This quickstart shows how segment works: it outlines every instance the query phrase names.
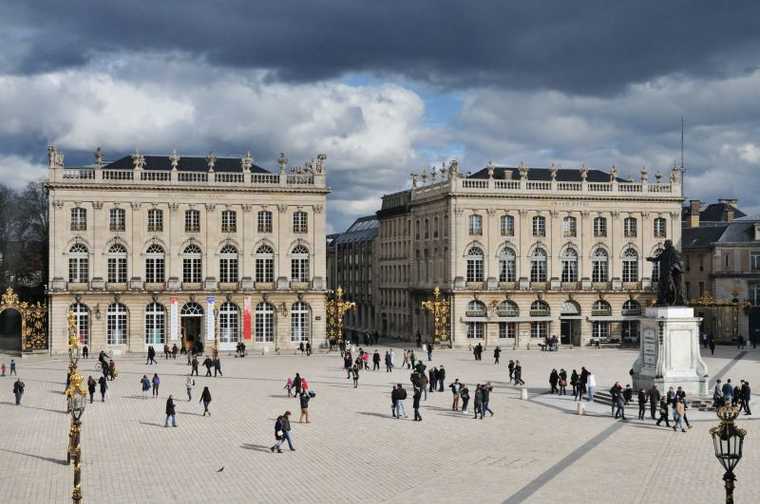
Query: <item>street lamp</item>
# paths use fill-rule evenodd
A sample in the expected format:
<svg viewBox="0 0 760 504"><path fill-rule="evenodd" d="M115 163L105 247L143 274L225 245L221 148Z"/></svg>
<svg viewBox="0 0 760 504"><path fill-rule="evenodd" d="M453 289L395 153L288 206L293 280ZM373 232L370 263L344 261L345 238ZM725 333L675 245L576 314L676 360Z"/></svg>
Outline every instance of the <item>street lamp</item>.
<svg viewBox="0 0 760 504"><path fill-rule="evenodd" d="M745 430L737 427L733 422L740 413L740 408L726 404L718 409L717 414L720 420L720 424L710 430L714 445L715 455L723 467L725 471L723 478L725 483L726 495L726 504L733 504L733 499L734 483L736 479L733 471L738 464L742 457L742 453L743 441L746 434Z"/></svg>
<svg viewBox="0 0 760 504"><path fill-rule="evenodd" d="M79 345L75 315L70 311L68 315L69 345L69 382L64 394L68 401L68 408L71 415L71 425L69 431L69 442L67 456L67 464L74 464L74 486L72 494L72 500L74 504L78 504L82 501L81 486L81 449L80 445L81 429L81 419L85 409L87 397L87 391L84 384L84 380L77 367L79 356Z"/></svg>

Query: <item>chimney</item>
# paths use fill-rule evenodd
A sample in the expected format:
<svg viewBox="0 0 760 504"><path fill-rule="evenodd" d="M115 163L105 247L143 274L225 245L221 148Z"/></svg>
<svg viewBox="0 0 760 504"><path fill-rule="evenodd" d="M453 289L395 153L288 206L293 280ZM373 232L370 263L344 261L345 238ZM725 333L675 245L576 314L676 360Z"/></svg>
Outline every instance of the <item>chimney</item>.
<svg viewBox="0 0 760 504"><path fill-rule="evenodd" d="M700 218L701 204L700 200L690 200L689 215L689 228L695 228L700 226Z"/></svg>
<svg viewBox="0 0 760 504"><path fill-rule="evenodd" d="M737 203L737 199L719 199L719 203L723 204L724 208L723 209L723 221L728 222L732 222L735 217L735 208Z"/></svg>

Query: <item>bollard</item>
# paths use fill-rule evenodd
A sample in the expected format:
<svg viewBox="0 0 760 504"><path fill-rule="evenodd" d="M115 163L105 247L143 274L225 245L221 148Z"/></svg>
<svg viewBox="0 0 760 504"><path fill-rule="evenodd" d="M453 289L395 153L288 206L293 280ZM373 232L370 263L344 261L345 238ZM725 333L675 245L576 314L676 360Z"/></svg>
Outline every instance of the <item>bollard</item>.
<svg viewBox="0 0 760 504"><path fill-rule="evenodd" d="M521 396L520 394L521 400L528 400L528 391L526 387L522 387L521 390Z"/></svg>
<svg viewBox="0 0 760 504"><path fill-rule="evenodd" d="M585 411L585 404L580 401L576 403L576 411L577 415L584 415Z"/></svg>

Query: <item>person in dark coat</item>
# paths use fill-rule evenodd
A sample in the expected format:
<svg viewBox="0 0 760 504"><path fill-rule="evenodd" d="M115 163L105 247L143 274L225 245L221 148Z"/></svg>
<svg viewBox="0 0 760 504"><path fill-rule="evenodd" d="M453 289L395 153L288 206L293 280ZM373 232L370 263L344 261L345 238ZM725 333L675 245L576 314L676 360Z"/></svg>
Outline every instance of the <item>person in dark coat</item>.
<svg viewBox="0 0 760 504"><path fill-rule="evenodd" d="M196 356L193 356L192 359L191 363L192 367L191 368L191 372L190 376L194 375L193 374L194 372L195 376L199 376L198 372L199 368L199 362ZM188 355L190 355L189 352Z"/></svg>
<svg viewBox="0 0 760 504"><path fill-rule="evenodd" d="M645 412L646 408L647 396L645 389L641 388L638 393L639 416L638 414L639 420L644 420Z"/></svg>
<svg viewBox="0 0 760 504"><path fill-rule="evenodd" d="M420 405L420 401L422 393L420 388L414 387L413 399L414 419L416 421L422 421L422 418L419 412Z"/></svg>
<svg viewBox="0 0 760 504"><path fill-rule="evenodd" d="M380 368L381 357L377 349L376 349L373 355L373 370L379 370Z"/></svg>
<svg viewBox="0 0 760 504"><path fill-rule="evenodd" d="M286 411L284 414L278 417L275 423L275 437L278 442L269 449L274 452L282 453L280 447L286 440L288 443L290 451L295 451L295 449L292 442L291 429L289 418L291 414L290 411Z"/></svg>
<svg viewBox="0 0 760 504"><path fill-rule="evenodd" d="M466 384L462 384L460 392L460 398L462 402L461 411L466 414L467 412L467 408L470 398L469 390Z"/></svg>
<svg viewBox="0 0 760 504"><path fill-rule="evenodd" d="M170 394L167 400L165 410L166 414L165 427L168 427L169 419L171 418L173 427L177 427L176 422L176 414L175 405L173 400L173 396Z"/></svg>
<svg viewBox="0 0 760 504"><path fill-rule="evenodd" d="M393 418L398 418L397 415L397 403L399 399L399 392L396 385L393 385L392 391L391 394L391 400L392 414Z"/></svg>
<svg viewBox="0 0 760 504"><path fill-rule="evenodd" d="M482 402L481 385L477 383L474 395L474 415L473 419L477 419L479 414L481 420L483 419Z"/></svg>
<svg viewBox="0 0 760 504"><path fill-rule="evenodd" d="M107 384L107 380L103 377L101 377L98 381L100 394L101 396L101 402L104 402L106 393L108 387Z"/></svg>
<svg viewBox="0 0 760 504"><path fill-rule="evenodd" d="M211 414L208 408L211 401L211 395L209 390L207 386L205 386L201 394L200 400L199 402L203 404L204 408L203 417L208 413L209 417Z"/></svg>
<svg viewBox="0 0 760 504"><path fill-rule="evenodd" d="M492 392L493 388L490 382L488 382L480 387L481 393L481 418L486 412L490 412L490 416L494 416L494 412L489 408L490 398L490 393Z"/></svg>
<svg viewBox="0 0 760 504"><path fill-rule="evenodd" d="M94 378L90 375L87 380L88 390L90 398L90 402L92 405L97 383Z"/></svg>
<svg viewBox="0 0 760 504"><path fill-rule="evenodd" d="M151 344L148 348L147 354L146 365L153 364L157 364L156 360L155 359L156 352L153 346Z"/></svg>
<svg viewBox="0 0 760 504"><path fill-rule="evenodd" d="M499 346L496 346L493 352L494 362L494 364L498 365L499 363L499 361L501 350Z"/></svg>
<svg viewBox="0 0 760 504"><path fill-rule="evenodd" d="M299 373L296 373L296 374L293 380L293 387L295 391L295 395L296 397L300 396L301 391L302 387L302 380Z"/></svg>
<svg viewBox="0 0 760 504"><path fill-rule="evenodd" d="M658 405L661 398L660 392L654 383L649 390L649 395L648 400L649 398L651 416L652 420L655 420L655 416Z"/></svg>
<svg viewBox="0 0 760 504"><path fill-rule="evenodd" d="M524 386L525 382L522 378L522 367L519 361L519 360L515 362L514 375L514 381L515 385L519 384Z"/></svg>
<svg viewBox="0 0 760 504"><path fill-rule="evenodd" d="M443 365L440 365L438 369L437 377L438 387L438 391L443 393L444 389L444 383L446 375L446 372Z"/></svg>
<svg viewBox="0 0 760 504"><path fill-rule="evenodd" d="M750 407L751 395L751 390L749 381L744 381L741 388L742 398L742 402L745 415L751 415Z"/></svg>
<svg viewBox="0 0 760 504"><path fill-rule="evenodd" d="M670 427L668 416L668 402L665 397L662 397L659 402L659 417L657 420L656 425L659 426L664 419L666 427Z"/></svg>
<svg viewBox="0 0 760 504"><path fill-rule="evenodd" d="M309 393L303 392L299 395L299 399L301 410L301 414L299 419L299 423L303 423L304 417L306 421L305 423L310 423L309 416L309 404L311 397Z"/></svg>
<svg viewBox="0 0 760 504"><path fill-rule="evenodd" d="M551 389L551 393L554 394L558 392L558 390L557 385L559 380L559 376L556 370L557 369L552 369L549 376L549 382Z"/></svg>
<svg viewBox="0 0 760 504"><path fill-rule="evenodd" d="M89 354L89 350L87 345L84 345L82 349L82 355L83 359L88 359Z"/></svg>
<svg viewBox="0 0 760 504"><path fill-rule="evenodd" d="M358 388L359 373L359 368L355 365L354 365L351 370L351 374L353 379L353 386L354 388Z"/></svg>
<svg viewBox="0 0 760 504"><path fill-rule="evenodd" d="M219 357L218 356L213 360L214 368L214 377L216 377L218 372L219 376L223 376L223 375L221 367L221 361Z"/></svg>
<svg viewBox="0 0 760 504"><path fill-rule="evenodd" d="M430 369L429 374L429 392L433 392L436 390L437 384L438 375L438 371L436 367L434 367Z"/></svg>
<svg viewBox="0 0 760 504"><path fill-rule="evenodd" d="M207 371L205 376L208 377L212 376L211 369L213 365L213 362L211 358L207 356L204 360L203 363L204 367L206 367Z"/></svg>
<svg viewBox="0 0 760 504"><path fill-rule="evenodd" d="M13 388L13 393L15 397L15 404L19 406L24 392L25 385L23 381L18 377L15 383L14 381Z"/></svg>

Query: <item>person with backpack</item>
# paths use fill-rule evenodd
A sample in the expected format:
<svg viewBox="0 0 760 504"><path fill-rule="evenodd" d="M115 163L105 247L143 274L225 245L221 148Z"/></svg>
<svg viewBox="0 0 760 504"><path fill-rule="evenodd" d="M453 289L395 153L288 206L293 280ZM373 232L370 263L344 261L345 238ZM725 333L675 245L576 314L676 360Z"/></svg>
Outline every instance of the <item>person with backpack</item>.
<svg viewBox="0 0 760 504"><path fill-rule="evenodd" d="M270 448L271 452L282 453L281 446L286 440L291 451L295 451L292 440L291 429L289 418L291 414L290 410L285 412L285 413L277 418L275 424L275 439L278 441Z"/></svg>
<svg viewBox="0 0 760 504"><path fill-rule="evenodd" d="M167 400L166 405L165 411L166 415L165 423L164 427L168 427L168 422L171 417L173 427L177 427L176 420L176 413L174 401L172 395L170 394Z"/></svg>
<svg viewBox="0 0 760 504"><path fill-rule="evenodd" d="M92 405L97 383L94 378L90 375L87 381L88 391L90 398L90 405L91 403Z"/></svg>
<svg viewBox="0 0 760 504"><path fill-rule="evenodd" d="M467 414L467 407L470 399L469 390L466 384L462 384L462 387L460 393L460 397L462 401L462 407L461 409L462 413Z"/></svg>
<svg viewBox="0 0 760 504"><path fill-rule="evenodd" d="M17 377L17 379L13 386L13 393L15 397L15 404L20 405L21 400L24 393L25 385L21 379Z"/></svg>
<svg viewBox="0 0 760 504"><path fill-rule="evenodd" d="M144 400L146 397L147 399L147 392L150 390L151 386L150 380L147 377L147 375L143 375L143 376L140 380Z"/></svg>
<svg viewBox="0 0 760 504"><path fill-rule="evenodd" d="M403 388L402 384L398 384L397 387L398 399L396 402L396 414L397 418L400 418L403 412L404 419L408 417L405 410L405 406L404 402L407 397L407 391Z"/></svg>
<svg viewBox="0 0 760 504"><path fill-rule="evenodd" d="M300 401L301 413L299 420L299 423L303 423L304 418L306 419L306 423L310 423L309 418L309 412L308 410L309 406L309 402L311 398L310 394L306 392L302 392L299 398Z"/></svg>
<svg viewBox="0 0 760 504"><path fill-rule="evenodd" d="M204 411L202 416L206 416L207 412L210 417L211 414L208 408L211 401L211 395L209 390L207 386L205 386L201 394L200 401L204 407Z"/></svg>

